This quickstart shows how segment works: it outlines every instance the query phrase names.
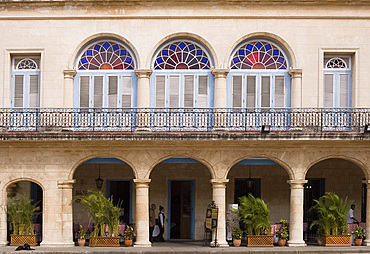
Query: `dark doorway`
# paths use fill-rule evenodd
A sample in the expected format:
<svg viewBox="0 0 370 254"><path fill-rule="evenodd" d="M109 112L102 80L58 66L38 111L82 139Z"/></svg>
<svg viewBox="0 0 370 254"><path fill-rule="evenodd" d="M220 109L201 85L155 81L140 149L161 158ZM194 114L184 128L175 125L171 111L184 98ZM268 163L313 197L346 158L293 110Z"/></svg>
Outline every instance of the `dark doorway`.
<svg viewBox="0 0 370 254"><path fill-rule="evenodd" d="M194 226L194 180L170 180L170 221L169 225L170 233L170 239L194 239L194 234L193 230Z"/></svg>
<svg viewBox="0 0 370 254"><path fill-rule="evenodd" d="M120 222L122 223L129 224L131 223L131 180L107 180L107 196L113 198L113 202L115 205L120 204L121 208Z"/></svg>
<svg viewBox="0 0 370 254"><path fill-rule="evenodd" d="M259 198L261 197L261 179L259 178L235 178L234 195L234 202L235 204L239 204L239 198L243 196L247 196L251 193L254 197Z"/></svg>

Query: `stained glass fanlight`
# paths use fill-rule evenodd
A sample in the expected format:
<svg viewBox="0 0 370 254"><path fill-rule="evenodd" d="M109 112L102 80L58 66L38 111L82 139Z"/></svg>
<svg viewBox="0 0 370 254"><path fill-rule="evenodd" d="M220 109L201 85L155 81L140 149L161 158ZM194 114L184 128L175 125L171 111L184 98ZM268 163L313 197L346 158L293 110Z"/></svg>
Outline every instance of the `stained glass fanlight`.
<svg viewBox="0 0 370 254"><path fill-rule="evenodd" d="M33 60L29 58L24 58L26 59L23 59L17 64L16 69L21 70L34 69L38 69L37 63Z"/></svg>
<svg viewBox="0 0 370 254"><path fill-rule="evenodd" d="M244 44L238 48L232 58L230 65L230 69L258 69L281 70L286 70L288 66L287 60L285 55L282 50L270 42L261 40L256 40Z"/></svg>
<svg viewBox="0 0 370 254"><path fill-rule="evenodd" d="M192 42L181 40L182 41L173 42L163 47L157 55L155 61L154 65L154 69L159 70L185 69L198 70L206 69L210 69L211 66L209 57L205 51L200 47Z"/></svg>
<svg viewBox="0 0 370 254"><path fill-rule="evenodd" d="M78 70L106 70L110 69L119 70L132 70L135 68L133 58L128 50L122 45L116 42L107 40L105 41L97 42L88 47L82 54L79 60L78 65Z"/></svg>
<svg viewBox="0 0 370 254"><path fill-rule="evenodd" d="M333 69L333 68L338 69L342 69L347 68L347 66L346 62L342 59L337 57L333 58L332 58L327 62L326 67L326 68Z"/></svg>

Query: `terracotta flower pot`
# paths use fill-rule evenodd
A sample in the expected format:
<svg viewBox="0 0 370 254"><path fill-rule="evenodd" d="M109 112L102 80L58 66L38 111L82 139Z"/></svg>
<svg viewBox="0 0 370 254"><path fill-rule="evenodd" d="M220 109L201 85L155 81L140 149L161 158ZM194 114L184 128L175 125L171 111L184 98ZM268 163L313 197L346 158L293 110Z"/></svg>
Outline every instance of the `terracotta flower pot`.
<svg viewBox="0 0 370 254"><path fill-rule="evenodd" d="M286 239L278 239L278 246L285 246L286 242Z"/></svg>
<svg viewBox="0 0 370 254"><path fill-rule="evenodd" d="M132 245L132 239L130 240L124 240L124 243L126 247L131 247Z"/></svg>
<svg viewBox="0 0 370 254"><path fill-rule="evenodd" d="M85 239L78 239L78 245L80 246L84 246L86 241Z"/></svg>
<svg viewBox="0 0 370 254"><path fill-rule="evenodd" d="M233 246L238 247L241 245L241 239L233 239Z"/></svg>
<svg viewBox="0 0 370 254"><path fill-rule="evenodd" d="M362 239L354 239L355 246L361 246L362 244Z"/></svg>

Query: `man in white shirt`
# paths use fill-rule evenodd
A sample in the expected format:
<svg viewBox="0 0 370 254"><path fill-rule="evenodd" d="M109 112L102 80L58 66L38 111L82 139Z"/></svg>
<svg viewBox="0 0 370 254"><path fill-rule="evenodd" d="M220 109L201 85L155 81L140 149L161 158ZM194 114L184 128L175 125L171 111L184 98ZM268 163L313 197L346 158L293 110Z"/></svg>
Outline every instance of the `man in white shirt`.
<svg viewBox="0 0 370 254"><path fill-rule="evenodd" d="M354 213L355 205L353 204L352 203L351 207L348 212L347 217L347 223L350 224L354 223L359 224L358 220L355 218L354 217Z"/></svg>

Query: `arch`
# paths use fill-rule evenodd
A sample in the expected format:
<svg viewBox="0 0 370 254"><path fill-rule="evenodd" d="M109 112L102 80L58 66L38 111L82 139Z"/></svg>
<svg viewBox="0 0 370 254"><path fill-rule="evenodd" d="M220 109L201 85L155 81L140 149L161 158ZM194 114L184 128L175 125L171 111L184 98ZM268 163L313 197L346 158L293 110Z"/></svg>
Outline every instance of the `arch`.
<svg viewBox="0 0 370 254"><path fill-rule="evenodd" d="M246 157L239 158L232 161L225 174L225 178L226 180L233 166L237 164L239 162L246 159L251 159L256 158L267 159L271 160L275 162L285 170L289 177L289 180L296 180L295 174L294 173L290 166L283 161L275 157L261 156L244 156Z"/></svg>
<svg viewBox="0 0 370 254"><path fill-rule="evenodd" d="M185 39L192 40L201 45L208 53L211 60L211 66L209 67L213 68L214 66L218 66L217 64L218 62L216 53L211 44L200 36L192 33L184 32L180 32L178 33L172 34L165 37L156 44L148 56L146 66L148 66L152 67L159 50L165 45L165 44L177 39Z"/></svg>
<svg viewBox="0 0 370 254"><path fill-rule="evenodd" d="M73 177L78 167L80 166L87 161L94 158L102 158L100 157L108 158L106 157L114 158L118 159L129 165L132 170L133 173L135 178L139 177L138 176L138 173L134 166L133 166L132 162L129 161L124 159L119 156L114 155L110 154L100 154L98 155L92 155L82 158L77 162L73 165L70 171L68 176L68 180L73 180Z"/></svg>
<svg viewBox="0 0 370 254"><path fill-rule="evenodd" d="M213 179L214 179L216 175L211 165L206 161L196 157L197 156L190 156L187 154L177 154L173 155L168 155L164 157L159 158L151 164L150 169L145 177L146 179L150 179L150 176L156 166L167 159L179 157L186 158L190 158L196 160L206 167L208 170L212 178Z"/></svg>
<svg viewBox="0 0 370 254"><path fill-rule="evenodd" d="M80 55L84 48L88 47L87 46L95 41L103 39L113 39L118 41L122 43L126 46L132 51L133 57L135 60L135 66L138 70L140 68L139 63L140 65L140 61L139 57L138 52L132 43L130 42L125 38L119 35L111 33L98 33L100 34L95 34L88 37L79 43L77 47L75 49L71 57L68 65L69 65L70 69L74 69L76 67L76 63L78 60L79 55Z"/></svg>
<svg viewBox="0 0 370 254"><path fill-rule="evenodd" d="M289 60L290 64L288 67L293 68L297 68L296 65L296 58L293 50L286 41L279 36L275 34L266 32L255 32L257 33L252 33L244 36L235 42L230 49L228 54L226 55L226 59L224 59L224 66L229 66L230 59L232 58L233 54L234 51L243 43L249 40L256 39L261 39L270 40L279 45L285 52Z"/></svg>
<svg viewBox="0 0 370 254"><path fill-rule="evenodd" d="M309 170L316 164L329 159L342 159L351 162L360 168L366 179L369 179L370 177L369 169L366 165L366 164L355 158L342 155L330 155L328 156L322 157L316 160L311 162L307 167L303 173L304 173L304 176L306 176Z"/></svg>
<svg viewBox="0 0 370 254"><path fill-rule="evenodd" d="M45 189L41 182L35 179L27 177L21 177L19 178L11 179L11 180L4 184L3 189L3 196L4 194L6 195L7 188L12 184L15 183L22 181L27 181L32 182L39 185L44 193ZM6 202L6 198L2 200L5 200Z"/></svg>

